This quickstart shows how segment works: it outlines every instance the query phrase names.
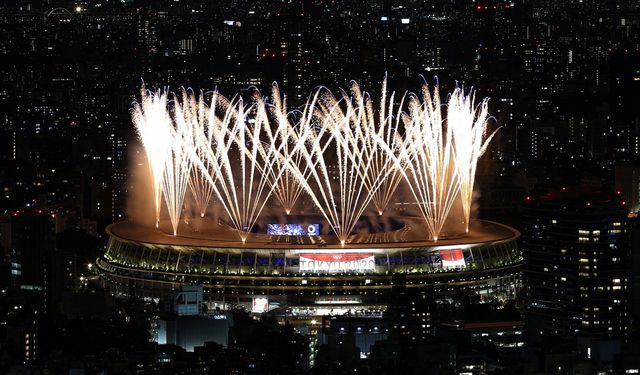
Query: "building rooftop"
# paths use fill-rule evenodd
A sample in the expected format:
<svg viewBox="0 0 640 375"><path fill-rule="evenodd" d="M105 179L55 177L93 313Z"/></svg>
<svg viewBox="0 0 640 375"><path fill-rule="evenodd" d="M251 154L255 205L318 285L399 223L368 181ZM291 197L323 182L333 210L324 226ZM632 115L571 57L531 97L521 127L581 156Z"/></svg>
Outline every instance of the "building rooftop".
<svg viewBox="0 0 640 375"><path fill-rule="evenodd" d="M404 226L400 229L387 232L351 235L344 246L340 245L339 240L334 235L306 236L278 236L252 233L243 244L235 231L208 218L192 220L189 224L181 224L177 236L173 236L169 222L161 222L159 228L146 226L130 221L124 221L107 226L107 234L125 241L161 245L196 247L240 248L255 249L289 249L293 248L310 249L369 249L373 247L384 248L429 247L458 247L466 245L488 244L511 240L521 235L518 231L508 226L493 222L481 220L473 220L468 233L450 238L440 239L436 242L425 238L427 232L420 218L412 217L404 219Z"/></svg>
<svg viewBox="0 0 640 375"><path fill-rule="evenodd" d="M525 197L525 204L532 205L537 203L550 204L564 204L575 208L604 207L619 207L623 208L627 205L621 191L609 192L586 187L577 186L561 186L563 187L538 189Z"/></svg>

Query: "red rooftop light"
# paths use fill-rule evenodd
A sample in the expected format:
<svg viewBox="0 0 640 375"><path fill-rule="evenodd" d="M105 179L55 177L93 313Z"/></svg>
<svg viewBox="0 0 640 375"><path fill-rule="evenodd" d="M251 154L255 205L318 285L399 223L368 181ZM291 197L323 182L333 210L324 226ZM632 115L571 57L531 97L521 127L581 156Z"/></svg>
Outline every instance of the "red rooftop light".
<svg viewBox="0 0 640 375"><path fill-rule="evenodd" d="M591 202L587 202L586 204L587 206L591 206Z"/></svg>

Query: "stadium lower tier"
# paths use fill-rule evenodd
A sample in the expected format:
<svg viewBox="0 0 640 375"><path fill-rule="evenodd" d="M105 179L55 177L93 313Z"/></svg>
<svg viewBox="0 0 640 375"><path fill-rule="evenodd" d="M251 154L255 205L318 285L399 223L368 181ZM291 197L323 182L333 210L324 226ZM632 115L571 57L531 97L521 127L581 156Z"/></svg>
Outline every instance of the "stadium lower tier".
<svg viewBox="0 0 640 375"><path fill-rule="evenodd" d="M518 232L511 228L497 223L477 221L467 236L435 242L414 239L405 227L401 240L385 241L371 240L350 243L344 246L301 242L297 240L260 236L243 243L216 236L211 240L187 236L171 236L157 229L146 228L127 222L113 224L107 230L110 237L104 256L96 261L104 286L115 295L135 295L146 298L161 298L185 285L202 285L209 300L229 300L246 301L258 296L268 296L270 301L299 305L325 303L340 303L341 299L357 300L363 303L384 303L400 278L407 288L427 288L442 297L466 292L484 298L509 297L519 288L522 255L517 245Z"/></svg>

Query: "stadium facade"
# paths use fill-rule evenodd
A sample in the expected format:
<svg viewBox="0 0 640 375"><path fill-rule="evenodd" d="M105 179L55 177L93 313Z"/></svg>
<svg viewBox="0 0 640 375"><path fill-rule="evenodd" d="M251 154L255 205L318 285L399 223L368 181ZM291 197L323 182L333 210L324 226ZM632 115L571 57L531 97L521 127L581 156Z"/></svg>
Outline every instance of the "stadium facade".
<svg viewBox="0 0 640 375"><path fill-rule="evenodd" d="M264 298L271 303L302 306L359 304L385 306L393 286L393 275L404 274L407 288L428 289L441 298L460 293L467 293L483 300L512 298L521 283L520 269L523 257L517 244L519 231L495 222L475 220L468 234L435 242L422 239L425 235L418 218L406 220L399 229L352 236L346 245L340 245L333 236L300 236L255 234L244 243L235 237L235 233L224 226L193 222L188 230L177 236L170 235L168 230L151 228L130 222L114 223L106 229L110 237L105 253L97 262L103 284L115 295L135 295L145 298L160 298L186 285L203 285L205 300L255 304L256 299ZM217 227L207 232L203 229L208 227Z"/></svg>

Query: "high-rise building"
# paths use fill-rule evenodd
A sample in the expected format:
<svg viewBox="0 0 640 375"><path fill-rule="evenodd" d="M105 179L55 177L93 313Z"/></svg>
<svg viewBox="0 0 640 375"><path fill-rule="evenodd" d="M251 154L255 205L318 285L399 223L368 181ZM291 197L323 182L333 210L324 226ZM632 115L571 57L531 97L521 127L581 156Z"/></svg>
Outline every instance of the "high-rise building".
<svg viewBox="0 0 640 375"><path fill-rule="evenodd" d="M640 167L636 166L616 166L615 171L615 179L616 189L618 189L626 201L629 206L629 211L636 212L640 211Z"/></svg>
<svg viewBox="0 0 640 375"><path fill-rule="evenodd" d="M431 311L432 313L433 296L429 291L425 290L408 289L406 286L407 282L405 274L395 274L393 280L393 298L388 307L385 316L389 322L389 336L405 344L411 344L422 343L432 338L434 333Z"/></svg>
<svg viewBox="0 0 640 375"><path fill-rule="evenodd" d="M3 351L14 358L18 362L24 364L30 364L38 360L40 349L39 324L38 319L31 314L22 312L18 314L11 316L6 325L3 341Z"/></svg>
<svg viewBox="0 0 640 375"><path fill-rule="evenodd" d="M629 211L623 197L619 194L588 191L584 189L564 187L527 196L523 211L523 250L525 259L524 276L525 299L527 304L526 315L529 327L544 334L565 336L598 341L624 340L629 323L627 307L629 274L631 220L628 216Z"/></svg>
<svg viewBox="0 0 640 375"><path fill-rule="evenodd" d="M11 267L12 285L17 288L25 290L37 290L42 291L46 290L47 276L47 261L51 252L55 246L54 226L50 216L43 210L38 209L29 211L16 211L12 214L11 227Z"/></svg>

